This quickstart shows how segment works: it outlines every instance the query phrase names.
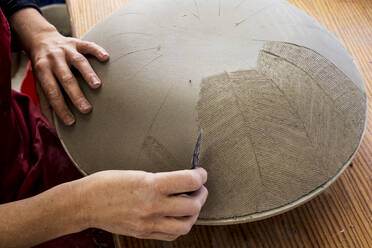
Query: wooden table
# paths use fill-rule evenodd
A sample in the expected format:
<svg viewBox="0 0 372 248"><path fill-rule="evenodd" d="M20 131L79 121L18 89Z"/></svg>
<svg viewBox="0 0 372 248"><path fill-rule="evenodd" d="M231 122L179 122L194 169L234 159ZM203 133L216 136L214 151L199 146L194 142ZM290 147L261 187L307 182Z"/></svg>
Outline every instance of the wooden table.
<svg viewBox="0 0 372 248"><path fill-rule="evenodd" d="M189 234L171 243L155 241L141 240L122 236L119 241L123 247L372 247L372 124L369 118L365 137L360 149L351 166L341 177L322 194L306 204L282 215L257 222L238 225L213 227L205 226L195 226ZM372 0L288 0L312 16L331 30L342 42L354 58L361 72L367 87L367 93L370 100L372 96ZM101 19L131 0L67 0L73 34L78 38ZM372 116L371 100L368 109L369 116Z"/></svg>

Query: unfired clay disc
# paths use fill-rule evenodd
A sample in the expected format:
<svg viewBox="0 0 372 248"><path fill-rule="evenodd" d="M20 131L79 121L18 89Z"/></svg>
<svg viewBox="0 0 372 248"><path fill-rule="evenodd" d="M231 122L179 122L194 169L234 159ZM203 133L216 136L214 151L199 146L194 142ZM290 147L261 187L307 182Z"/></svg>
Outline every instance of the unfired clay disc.
<svg viewBox="0 0 372 248"><path fill-rule="evenodd" d="M90 61L104 84L100 90L90 90L80 78L84 92L94 107L92 114L82 115L74 110L77 121L73 127L66 127L60 121L56 122L58 133L69 155L82 172L89 174L106 169L141 170L153 172L170 171L189 168L199 129L204 131L200 163L209 173L208 183L209 197L200 215L199 224L226 224L258 220L286 211L312 198L337 178L350 162L360 143L365 128L367 99L361 77L351 57L336 38L316 21L298 9L281 0L135 0L96 25L83 39L93 41L107 49L111 56L109 63L101 64L94 59Z"/></svg>

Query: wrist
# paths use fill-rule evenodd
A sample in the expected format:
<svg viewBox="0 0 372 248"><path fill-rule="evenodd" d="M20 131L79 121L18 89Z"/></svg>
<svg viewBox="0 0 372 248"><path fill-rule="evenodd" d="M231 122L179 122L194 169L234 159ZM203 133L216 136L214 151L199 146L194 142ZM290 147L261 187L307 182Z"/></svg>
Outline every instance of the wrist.
<svg viewBox="0 0 372 248"><path fill-rule="evenodd" d="M23 49L29 54L46 38L52 34L59 34L56 28L47 21L36 9L32 8L25 8L20 10L13 14L10 18L10 23L18 38L18 40Z"/></svg>
<svg viewBox="0 0 372 248"><path fill-rule="evenodd" d="M79 232L87 228L84 224L82 217L79 213L80 200L78 194L76 181L62 184L55 187L35 196L25 199L0 205L0 247L30 247L49 240L69 234ZM17 237L17 233L21 234L22 238Z"/></svg>
<svg viewBox="0 0 372 248"><path fill-rule="evenodd" d="M83 212L85 202L81 195L81 190L80 192L81 184L80 180L77 180L58 185L51 190L45 192L40 200L42 202L48 202L48 207L49 211L46 211L45 214L53 217L53 223L61 227L58 236L79 232L88 228L89 228L89 222L86 218L86 216Z"/></svg>
<svg viewBox="0 0 372 248"><path fill-rule="evenodd" d="M91 206L90 202L88 198L89 195L86 188L90 186L87 185L87 178L83 178L78 180L71 182L65 184L66 189L67 193L70 197L68 207L70 214L70 222L75 232L81 231L92 227L92 220L90 212L91 212Z"/></svg>
<svg viewBox="0 0 372 248"><path fill-rule="evenodd" d="M32 60L37 57L38 54L51 44L51 40L55 37L60 35L58 31L56 30L54 26L50 26L52 27L46 27L39 32L31 34L30 35L28 39L25 40L28 42L21 42L22 47L31 60Z"/></svg>
<svg viewBox="0 0 372 248"><path fill-rule="evenodd" d="M60 35L56 28L48 23L46 23L44 27L39 27L38 31L32 32L30 32L27 36L25 40L27 42L21 42L22 46L27 53L31 53L41 47L46 41L47 40L57 35L59 36Z"/></svg>

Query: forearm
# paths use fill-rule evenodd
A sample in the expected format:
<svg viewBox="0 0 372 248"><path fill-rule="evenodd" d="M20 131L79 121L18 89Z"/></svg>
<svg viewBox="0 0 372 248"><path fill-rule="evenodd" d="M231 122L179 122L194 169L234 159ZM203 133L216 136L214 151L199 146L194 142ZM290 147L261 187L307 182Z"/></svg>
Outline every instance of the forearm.
<svg viewBox="0 0 372 248"><path fill-rule="evenodd" d="M45 19L36 9L32 8L25 8L18 11L11 16L9 20L12 27L17 36L21 46L26 52L30 55L32 48L36 43L40 41L39 37L46 33L57 32L56 28L48 22Z"/></svg>
<svg viewBox="0 0 372 248"><path fill-rule="evenodd" d="M0 0L0 6L3 12L8 19L12 14L13 14L21 9L30 7L32 8L39 9L39 4L40 6L39 0Z"/></svg>
<svg viewBox="0 0 372 248"><path fill-rule="evenodd" d="M80 199L78 187L78 181L62 184L38 195L30 198L6 204L0 205L0 247L29 247L57 237L72 233L81 231L86 228L85 221L81 212Z"/></svg>

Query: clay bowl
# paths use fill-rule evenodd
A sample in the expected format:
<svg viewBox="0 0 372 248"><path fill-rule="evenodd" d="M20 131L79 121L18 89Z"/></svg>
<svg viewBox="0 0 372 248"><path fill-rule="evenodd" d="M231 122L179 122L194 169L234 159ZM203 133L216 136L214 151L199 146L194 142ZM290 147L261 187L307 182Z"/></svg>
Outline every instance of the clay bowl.
<svg viewBox="0 0 372 248"><path fill-rule="evenodd" d="M66 150L78 168L85 174L110 169L129 170L142 170L154 172L188 169L200 128L204 131L201 152L201 164L209 173L208 183L209 197L200 215L199 224L231 224L259 220L287 211L313 198L337 179L350 162L358 148L365 130L367 98L361 77L351 57L337 39L315 20L290 4L279 0L135 0L97 24L82 39L93 41L107 49L111 55L110 62L102 64L93 59L89 60L105 85L99 90L90 90L80 78L84 92L94 107L92 114L82 115L74 110L77 120L74 126L68 127L56 120L57 130Z"/></svg>

